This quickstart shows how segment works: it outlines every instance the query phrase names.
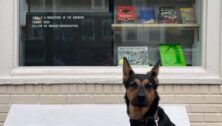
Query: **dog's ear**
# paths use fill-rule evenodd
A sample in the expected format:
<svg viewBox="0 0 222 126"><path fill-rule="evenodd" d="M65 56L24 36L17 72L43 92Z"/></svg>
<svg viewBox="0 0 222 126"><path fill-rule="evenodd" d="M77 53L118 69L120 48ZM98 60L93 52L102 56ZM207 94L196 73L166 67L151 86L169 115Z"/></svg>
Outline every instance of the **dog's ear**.
<svg viewBox="0 0 222 126"><path fill-rule="evenodd" d="M124 57L123 60L123 82L125 82L129 79L130 75L134 73L134 72L131 67L127 59L127 58Z"/></svg>
<svg viewBox="0 0 222 126"><path fill-rule="evenodd" d="M151 70L151 73L153 77L157 77L159 73L160 61L158 61L153 67Z"/></svg>

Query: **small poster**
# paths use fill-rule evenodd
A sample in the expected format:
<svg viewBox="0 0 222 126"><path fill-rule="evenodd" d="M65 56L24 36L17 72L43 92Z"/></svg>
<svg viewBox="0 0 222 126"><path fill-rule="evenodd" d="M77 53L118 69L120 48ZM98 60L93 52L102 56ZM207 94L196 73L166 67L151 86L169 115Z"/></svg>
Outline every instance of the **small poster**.
<svg viewBox="0 0 222 126"><path fill-rule="evenodd" d="M123 64L123 58L126 57L131 65L148 65L148 47L144 46L137 47L131 46L124 46L122 47L118 47L118 64L121 65Z"/></svg>
<svg viewBox="0 0 222 126"><path fill-rule="evenodd" d="M117 20L124 21L131 20L135 20L135 11L133 6L118 6L117 9Z"/></svg>
<svg viewBox="0 0 222 126"><path fill-rule="evenodd" d="M186 66L186 64L184 54L182 48L180 44L161 44L159 47L161 60L162 66Z"/></svg>

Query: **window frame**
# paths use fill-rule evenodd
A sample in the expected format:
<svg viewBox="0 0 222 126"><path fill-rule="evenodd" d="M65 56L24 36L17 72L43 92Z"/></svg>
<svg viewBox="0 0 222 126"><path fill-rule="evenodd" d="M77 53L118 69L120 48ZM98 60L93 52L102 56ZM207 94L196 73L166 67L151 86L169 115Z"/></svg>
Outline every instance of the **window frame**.
<svg viewBox="0 0 222 126"><path fill-rule="evenodd" d="M5 2L8 1L8 6L12 3L12 8L8 8L13 10L13 17L8 16L13 19L13 26L11 26L14 32L10 33L11 39L13 43L8 48L12 48L11 51L13 51L12 56L12 60L8 60L13 63L12 67L6 68L9 72L8 76L0 77L0 84L35 84L39 83L43 84L68 83L88 83L92 84L96 83L103 84L122 84L122 66L111 66L107 67L103 66L99 67L86 67L82 66L64 67L59 67L55 66L51 67L29 67L19 66L19 0L4 0ZM202 7L203 5L201 33L202 37L201 36L202 42L202 66L198 67L161 67L159 79L160 79L160 83L167 84L222 84L222 52L221 23L221 0L203 0ZM132 66L135 72L141 73L145 73L152 68L148 66ZM4 52L0 54L0 57L4 57ZM0 29L0 33L4 32ZM0 68L5 66L3 64ZM2 4L1 6L4 8Z"/></svg>

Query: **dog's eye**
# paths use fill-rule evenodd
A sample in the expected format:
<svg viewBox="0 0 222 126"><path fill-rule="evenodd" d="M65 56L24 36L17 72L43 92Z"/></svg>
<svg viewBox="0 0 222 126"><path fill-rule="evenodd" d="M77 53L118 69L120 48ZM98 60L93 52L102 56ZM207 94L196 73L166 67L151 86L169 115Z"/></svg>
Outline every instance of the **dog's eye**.
<svg viewBox="0 0 222 126"><path fill-rule="evenodd" d="M132 87L137 87L137 84L136 83L132 81L133 82L130 82L129 86Z"/></svg>
<svg viewBox="0 0 222 126"><path fill-rule="evenodd" d="M152 88L153 87L153 83L150 82L149 84L145 85L145 88Z"/></svg>

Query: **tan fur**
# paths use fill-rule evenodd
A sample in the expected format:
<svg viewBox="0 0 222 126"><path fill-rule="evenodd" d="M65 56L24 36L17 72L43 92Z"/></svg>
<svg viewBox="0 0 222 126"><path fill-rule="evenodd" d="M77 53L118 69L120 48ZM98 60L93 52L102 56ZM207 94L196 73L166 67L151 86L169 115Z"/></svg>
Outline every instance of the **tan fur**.
<svg viewBox="0 0 222 126"><path fill-rule="evenodd" d="M134 119L138 120L142 119L145 113L149 110L149 106L145 107L136 107L131 104L131 103L134 99L136 96L137 90L139 89L135 88L131 88L131 87L127 89L127 96L130 102L129 107L129 117L132 119ZM155 94L155 90L151 88L152 89L145 89L144 92L149 104L150 105L151 105L154 99ZM134 81L138 86L142 84L142 83L139 79L135 79ZM149 84L149 80L145 79L144 81L143 79L143 84L145 85Z"/></svg>
<svg viewBox="0 0 222 126"><path fill-rule="evenodd" d="M144 79L146 80L143 80L143 84L145 85L149 84L149 80L148 79Z"/></svg>
<svg viewBox="0 0 222 126"><path fill-rule="evenodd" d="M132 88L128 88L127 91L127 96L129 100L129 101L133 101L133 99L134 99L136 95L137 89Z"/></svg>
<svg viewBox="0 0 222 126"><path fill-rule="evenodd" d="M148 101L149 105L151 105L154 99L155 93L154 89L146 89L145 94Z"/></svg>
<svg viewBox="0 0 222 126"><path fill-rule="evenodd" d="M129 117L132 119L139 120L143 119L144 114L149 110L149 107L136 107L130 104L129 107Z"/></svg>

